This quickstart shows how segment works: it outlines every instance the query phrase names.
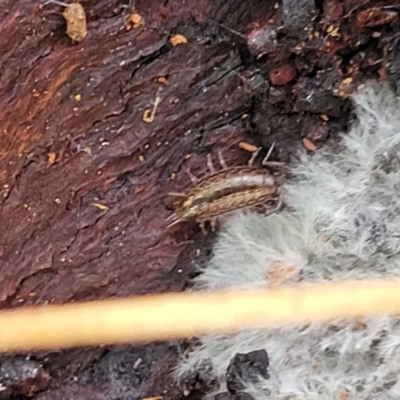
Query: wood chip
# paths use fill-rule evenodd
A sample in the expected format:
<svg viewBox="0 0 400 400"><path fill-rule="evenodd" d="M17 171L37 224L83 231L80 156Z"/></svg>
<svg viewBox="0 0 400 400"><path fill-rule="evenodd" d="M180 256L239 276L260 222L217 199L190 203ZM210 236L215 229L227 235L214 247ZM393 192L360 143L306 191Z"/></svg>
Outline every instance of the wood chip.
<svg viewBox="0 0 400 400"><path fill-rule="evenodd" d="M57 156L55 152L52 152L48 154L48 166L49 166L55 163Z"/></svg>
<svg viewBox="0 0 400 400"><path fill-rule="evenodd" d="M353 78L352 77L348 77L348 78L343 79L342 83L346 85L347 85L353 82Z"/></svg>
<svg viewBox="0 0 400 400"><path fill-rule="evenodd" d="M94 202L92 203L91 204L91 205L99 209L100 210L105 211L109 210L109 207L103 204Z"/></svg>
<svg viewBox="0 0 400 400"><path fill-rule="evenodd" d="M285 64L273 69L269 72L269 78L273 86L281 86L291 81L296 77L297 73L296 69L290 64Z"/></svg>
<svg viewBox="0 0 400 400"><path fill-rule="evenodd" d="M143 192L144 188L143 186L138 186L140 187L136 187L134 191L134 194L138 194L142 192Z"/></svg>
<svg viewBox="0 0 400 400"><path fill-rule="evenodd" d="M374 27L381 26L387 24L395 24L398 20L398 15L397 11L387 10L382 9L384 8L377 7L373 7L368 9L358 12L356 18L356 26L360 28L369 27Z"/></svg>
<svg viewBox="0 0 400 400"><path fill-rule="evenodd" d="M239 143L239 148L248 152L254 153L254 152L258 150L258 147L253 144L246 142L243 141Z"/></svg>
<svg viewBox="0 0 400 400"><path fill-rule="evenodd" d="M279 286L281 284L292 277L297 273L297 268L293 265L287 265L281 261L275 260L271 262L265 275L269 287Z"/></svg>
<svg viewBox="0 0 400 400"><path fill-rule="evenodd" d="M170 38L170 42L174 47L178 45L187 43L187 38L184 36L180 34L177 34Z"/></svg>
<svg viewBox="0 0 400 400"><path fill-rule="evenodd" d="M130 21L133 25L133 28L138 28L143 23L143 19L141 15L136 13L130 15Z"/></svg>
<svg viewBox="0 0 400 400"><path fill-rule="evenodd" d="M167 82L167 78L164 76L160 76L157 78L157 82L159 83L166 84Z"/></svg>
<svg viewBox="0 0 400 400"><path fill-rule="evenodd" d="M70 3L66 8L63 13L65 19L67 24L67 28L66 32L69 37L75 42L79 43L83 41L87 35L87 28L86 15L85 11L83 7L80 3Z"/></svg>
<svg viewBox="0 0 400 400"><path fill-rule="evenodd" d="M322 114L318 116L321 117L319 118L325 122L329 121L329 117L327 115L323 114Z"/></svg>
<svg viewBox="0 0 400 400"><path fill-rule="evenodd" d="M317 148L316 144L310 139L306 137L305 137L302 142L303 142L303 146L309 151L314 152Z"/></svg>
<svg viewBox="0 0 400 400"><path fill-rule="evenodd" d="M339 33L339 28L332 25L330 25L326 31L328 34L328 36L335 38L340 38L341 36L340 31Z"/></svg>
<svg viewBox="0 0 400 400"><path fill-rule="evenodd" d="M163 400L163 397L161 396L154 396L156 397L151 397L143 398L140 400Z"/></svg>
<svg viewBox="0 0 400 400"><path fill-rule="evenodd" d="M333 31L335 28L335 26L333 25L329 25L326 30L327 34L328 33L334 32Z"/></svg>

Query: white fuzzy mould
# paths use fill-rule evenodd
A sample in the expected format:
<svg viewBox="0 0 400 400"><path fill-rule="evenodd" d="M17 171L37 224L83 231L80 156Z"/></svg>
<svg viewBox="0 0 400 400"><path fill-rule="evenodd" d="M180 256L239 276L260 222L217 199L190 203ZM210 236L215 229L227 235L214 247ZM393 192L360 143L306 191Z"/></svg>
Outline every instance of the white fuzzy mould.
<svg viewBox="0 0 400 400"><path fill-rule="evenodd" d="M369 259L371 255L380 253L389 255L398 254L400 247L400 164L400 126L399 99L385 86L372 82L357 93L354 97L358 122L347 135L343 135L340 152L334 153L328 150L317 154L313 157L303 157L302 162L292 168L295 177L286 187L285 201L297 210L301 223L309 224L327 236L334 238L340 248L362 259Z"/></svg>
<svg viewBox="0 0 400 400"><path fill-rule="evenodd" d="M228 219L222 229L214 249L213 257L196 282L196 290L212 290L220 288L246 288L269 285L290 284L300 281L316 282L379 277L400 276L400 102L387 86L370 81L354 97L358 120L348 134L343 135L339 148L319 151L314 156L305 156L291 169L292 179L284 186L284 199L288 211L266 217L251 213L238 213ZM184 378L188 372L197 371L205 376L216 378L223 387L227 366L236 353L247 353L254 350L265 349L270 359L269 378L246 383L246 391L256 400L354 400L400 400L400 320L386 317L353 321L337 321L330 324L315 323L308 325L243 332L228 336L209 336L201 339L201 344L182 361L176 373L177 378Z"/></svg>

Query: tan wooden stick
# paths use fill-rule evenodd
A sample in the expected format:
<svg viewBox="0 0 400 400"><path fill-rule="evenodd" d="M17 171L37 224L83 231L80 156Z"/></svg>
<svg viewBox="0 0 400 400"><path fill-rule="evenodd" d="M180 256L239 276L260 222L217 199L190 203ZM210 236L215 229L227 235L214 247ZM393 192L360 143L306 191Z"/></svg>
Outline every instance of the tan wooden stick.
<svg viewBox="0 0 400 400"><path fill-rule="evenodd" d="M253 290L222 292L204 294L194 293L171 293L126 299L99 301L77 304L43 306L0 311L0 352L9 351L64 348L81 345L91 345L142 342L195 336L210 333L230 333L241 329L268 326L275 324L300 323L315 320L325 320L363 316L371 314L400 314L400 279L388 281L341 282L321 285L281 288L266 290Z"/></svg>

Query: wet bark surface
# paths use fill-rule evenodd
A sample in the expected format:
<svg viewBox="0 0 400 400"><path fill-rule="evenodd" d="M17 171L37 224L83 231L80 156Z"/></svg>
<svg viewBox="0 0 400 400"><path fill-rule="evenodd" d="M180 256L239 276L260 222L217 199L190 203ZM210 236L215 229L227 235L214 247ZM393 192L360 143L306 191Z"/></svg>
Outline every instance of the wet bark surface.
<svg viewBox="0 0 400 400"><path fill-rule="evenodd" d="M185 289L210 250L213 236L204 237L194 222L167 227L166 218L173 212L173 201L167 193L185 191L191 184L186 169L197 175L207 172L206 155L221 151L229 165L242 165L250 156L237 145L242 140L267 148L276 141L272 159L287 161L297 147L304 145L309 152L337 137L337 133L347 128L351 108L347 97L364 79L372 77L399 82L399 2L356 2L349 0L302 1L236 0L164 1L81 0L87 19L87 36L76 44L66 34L65 7L49 2L3 0L0 6L0 102L0 221L0 307L7 308L36 304L62 303ZM180 388L171 379L170 372L184 351L186 343L162 343L138 347L128 346L4 356L0 360L0 399L33 397L37 399L137 399L161 395L164 399L199 398L211 383L193 381Z"/></svg>

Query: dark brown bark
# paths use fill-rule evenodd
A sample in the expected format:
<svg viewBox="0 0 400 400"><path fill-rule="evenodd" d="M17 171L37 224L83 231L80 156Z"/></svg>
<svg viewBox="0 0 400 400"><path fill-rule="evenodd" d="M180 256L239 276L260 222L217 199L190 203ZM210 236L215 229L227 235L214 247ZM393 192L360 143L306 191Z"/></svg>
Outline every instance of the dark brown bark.
<svg viewBox="0 0 400 400"><path fill-rule="evenodd" d="M167 193L183 191L191 184L184 168L200 175L206 171L206 154L221 151L229 164L239 165L250 156L237 146L241 139L267 146L278 141L272 158L285 160L304 136L320 145L346 126L349 110L345 95L367 76L393 78L396 87L398 42L396 34L398 8L374 13L374 21L368 20L368 8L383 3L331 0L305 3L301 11L293 9L296 2L284 1L275 8L275 1L139 0L81 0L86 13L88 34L82 42L74 43L67 35L62 6L35 0L3 0L0 5L0 220L0 306L4 308L34 304L59 303L183 289L194 270L193 258L200 264L206 256L210 237L203 238L195 224L182 224L168 229L166 219L172 213L172 202ZM53 376L52 388L38 397L42 400L59 398L94 399L130 399L162 394L161 388L167 386L164 398L178 398L178 392L167 373L177 360L177 348L168 343L145 348L125 347L104 351L100 349L34 355ZM22 373L20 386L15 382L2 394L8 398L27 386ZM152 109L157 96L161 99L152 122L143 121L144 112ZM135 28L128 21L133 12L143 17L143 24ZM184 35L188 43L174 46L168 41L176 34ZM50 383L39 375L40 385L33 383L32 395ZM142 358L136 370L129 368ZM349 85L342 84L346 78L352 78ZM69 381L79 375L80 383ZM20 359L6 358L18 364ZM196 240L188 246L188 238Z"/></svg>

